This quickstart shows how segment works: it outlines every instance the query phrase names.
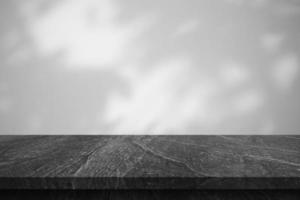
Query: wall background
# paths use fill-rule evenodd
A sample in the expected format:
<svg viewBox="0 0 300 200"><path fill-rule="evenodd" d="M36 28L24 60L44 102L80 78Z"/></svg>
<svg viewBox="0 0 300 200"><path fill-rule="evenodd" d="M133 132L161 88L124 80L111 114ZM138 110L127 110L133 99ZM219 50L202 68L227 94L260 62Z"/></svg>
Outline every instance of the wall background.
<svg viewBox="0 0 300 200"><path fill-rule="evenodd" d="M300 102L299 88L300 24L300 2L296 0L192 0L188 1L172 0L153 1L139 0L69 0L57 1L35 0L8 0L0 2L0 134L299 134Z"/></svg>

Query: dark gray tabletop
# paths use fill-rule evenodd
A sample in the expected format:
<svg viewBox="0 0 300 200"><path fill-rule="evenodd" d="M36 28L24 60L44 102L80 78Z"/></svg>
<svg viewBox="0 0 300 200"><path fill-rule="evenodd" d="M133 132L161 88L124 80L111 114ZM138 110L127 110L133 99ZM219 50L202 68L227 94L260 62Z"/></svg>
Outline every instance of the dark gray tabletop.
<svg viewBox="0 0 300 200"><path fill-rule="evenodd" d="M179 188L190 189L201 188L232 189L236 188L240 189L285 188L300 189L300 136L194 136L190 135L172 136L168 135L156 136L103 136L0 136L0 188L31 188L85 189L128 188L141 189Z"/></svg>

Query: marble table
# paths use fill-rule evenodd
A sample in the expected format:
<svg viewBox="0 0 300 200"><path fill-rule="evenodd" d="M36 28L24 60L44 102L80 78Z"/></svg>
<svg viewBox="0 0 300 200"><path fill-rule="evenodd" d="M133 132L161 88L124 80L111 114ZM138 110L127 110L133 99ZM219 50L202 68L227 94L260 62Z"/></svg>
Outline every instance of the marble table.
<svg viewBox="0 0 300 200"><path fill-rule="evenodd" d="M169 135L151 136L146 135L140 136L132 136L128 135L120 136L115 135L72 136L61 135L57 136L42 135L36 136L7 136L0 136L0 189L300 189L300 136L292 135L264 136L236 136L230 135L206 136L184 135L173 136Z"/></svg>

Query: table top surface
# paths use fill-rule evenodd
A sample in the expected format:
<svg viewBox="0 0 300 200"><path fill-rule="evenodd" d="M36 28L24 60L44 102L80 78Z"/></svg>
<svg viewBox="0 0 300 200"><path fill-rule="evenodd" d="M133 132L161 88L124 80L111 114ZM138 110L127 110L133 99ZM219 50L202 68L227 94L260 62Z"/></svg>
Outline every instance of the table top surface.
<svg viewBox="0 0 300 200"><path fill-rule="evenodd" d="M31 178L38 177L43 178L56 177L94 177L153 178L168 178L172 177L183 178L203 178L207 177L224 178L269 178L283 178L300 177L300 136L293 135L259 136L252 135L240 136L227 135L207 136L184 135L174 136L169 135L153 136L144 135L138 136L119 136L115 135L111 136L104 135L74 136L61 135L57 136L42 135L36 136L10 136L0 136L0 178Z"/></svg>

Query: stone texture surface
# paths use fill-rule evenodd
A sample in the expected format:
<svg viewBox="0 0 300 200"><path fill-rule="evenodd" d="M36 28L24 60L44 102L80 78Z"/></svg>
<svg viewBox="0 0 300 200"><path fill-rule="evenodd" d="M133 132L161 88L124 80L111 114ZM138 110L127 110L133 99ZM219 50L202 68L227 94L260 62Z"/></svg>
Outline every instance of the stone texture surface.
<svg viewBox="0 0 300 200"><path fill-rule="evenodd" d="M296 189L300 188L300 136L176 136L105 136L0 136L0 188L66 188L75 189L138 188L154 189L161 188L181 188L190 189L201 188L234 189L289 188Z"/></svg>

